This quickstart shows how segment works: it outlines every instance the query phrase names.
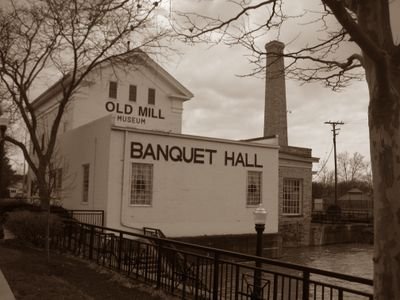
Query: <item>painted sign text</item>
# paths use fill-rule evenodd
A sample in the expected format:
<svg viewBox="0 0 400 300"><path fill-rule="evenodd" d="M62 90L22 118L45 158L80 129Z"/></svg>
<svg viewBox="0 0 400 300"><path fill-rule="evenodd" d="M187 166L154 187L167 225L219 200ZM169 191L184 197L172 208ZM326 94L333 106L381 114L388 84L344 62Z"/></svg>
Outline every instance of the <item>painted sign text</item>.
<svg viewBox="0 0 400 300"><path fill-rule="evenodd" d="M147 107L141 106L135 107L131 104L117 103L110 101L105 102L105 108L107 112L117 113L117 121L135 124L146 124L146 118L159 119L166 119L162 113L161 109L157 109L153 107Z"/></svg>
<svg viewBox="0 0 400 300"><path fill-rule="evenodd" d="M195 147L191 147L171 145L150 144L152 143L143 144L139 142L131 142L130 153L130 157L133 159L149 159L157 161L161 160L166 161L200 164L206 164L211 165L215 163L215 158L218 151L214 149ZM224 165L234 167L238 166L247 167L263 168L263 165L259 164L257 157L257 154L253 154L230 151L224 151Z"/></svg>

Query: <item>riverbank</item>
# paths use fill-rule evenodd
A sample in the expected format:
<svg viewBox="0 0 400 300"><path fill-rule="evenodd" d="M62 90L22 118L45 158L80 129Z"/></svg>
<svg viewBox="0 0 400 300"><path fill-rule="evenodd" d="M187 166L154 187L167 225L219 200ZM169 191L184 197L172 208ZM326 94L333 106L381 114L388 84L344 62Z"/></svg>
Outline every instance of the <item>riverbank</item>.
<svg viewBox="0 0 400 300"><path fill-rule="evenodd" d="M119 299L123 300L142 299L157 300L173 298L153 289L148 286L130 281L115 273L73 257L52 253L49 264L46 261L46 256L44 251L26 246L17 240L2 240L0 243L0 267L10 286L14 294L16 299L39 299L43 300L58 299L70 300L83 299L98 299L102 300L111 299Z"/></svg>

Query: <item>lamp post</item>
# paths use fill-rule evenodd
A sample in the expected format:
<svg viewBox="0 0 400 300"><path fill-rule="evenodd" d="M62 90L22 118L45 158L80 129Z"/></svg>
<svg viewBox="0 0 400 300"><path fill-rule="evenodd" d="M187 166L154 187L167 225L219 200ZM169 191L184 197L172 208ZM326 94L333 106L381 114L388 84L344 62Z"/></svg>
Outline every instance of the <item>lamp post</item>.
<svg viewBox="0 0 400 300"><path fill-rule="evenodd" d="M254 217L255 229L257 233L256 250L256 256L261 257L263 248L263 233L265 229L266 218L267 216L267 211L263 208L261 203L258 208L254 212ZM252 299L257 300L262 300L261 275L261 262L258 260L256 260L256 268L254 271L254 283L253 294Z"/></svg>
<svg viewBox="0 0 400 300"><path fill-rule="evenodd" d="M4 182L3 175L3 171L4 151L4 142L5 134L7 127L8 123L8 119L7 118L2 116L2 111L0 106L0 197L2 197L3 187L3 180Z"/></svg>

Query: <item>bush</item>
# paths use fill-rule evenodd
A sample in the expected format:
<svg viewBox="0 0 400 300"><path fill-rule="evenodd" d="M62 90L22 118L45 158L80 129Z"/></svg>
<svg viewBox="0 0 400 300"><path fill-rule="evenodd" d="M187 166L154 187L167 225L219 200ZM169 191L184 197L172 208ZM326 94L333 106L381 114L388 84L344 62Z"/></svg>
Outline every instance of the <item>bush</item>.
<svg viewBox="0 0 400 300"><path fill-rule="evenodd" d="M341 207L337 205L331 205L327 208L327 212L326 210L328 220L329 220L332 222L340 222L341 220Z"/></svg>
<svg viewBox="0 0 400 300"><path fill-rule="evenodd" d="M45 243L45 236L47 224L47 212L20 211L9 212L6 223L6 227L19 239L23 241L26 241L38 247L44 247ZM50 218L49 222L50 226L50 238L57 235L61 234L63 226L62 219L58 216L50 213Z"/></svg>
<svg viewBox="0 0 400 300"><path fill-rule="evenodd" d="M4 213L12 211L16 209L23 209L30 210L31 204L26 203L26 201L22 199L10 198L8 199L0 199L0 213Z"/></svg>
<svg viewBox="0 0 400 300"><path fill-rule="evenodd" d="M330 205L327 209L327 214L332 215L340 215L341 213L341 207L337 205Z"/></svg>

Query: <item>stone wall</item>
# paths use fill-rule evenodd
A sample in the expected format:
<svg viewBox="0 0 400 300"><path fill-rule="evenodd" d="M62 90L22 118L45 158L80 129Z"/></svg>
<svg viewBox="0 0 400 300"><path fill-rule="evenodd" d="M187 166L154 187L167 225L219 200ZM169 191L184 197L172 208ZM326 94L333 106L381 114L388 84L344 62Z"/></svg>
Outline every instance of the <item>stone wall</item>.
<svg viewBox="0 0 400 300"><path fill-rule="evenodd" d="M315 246L319 246L331 244L344 243L364 243L373 244L373 225L365 224L317 224L313 223L311 226L311 232L310 237L311 245Z"/></svg>

